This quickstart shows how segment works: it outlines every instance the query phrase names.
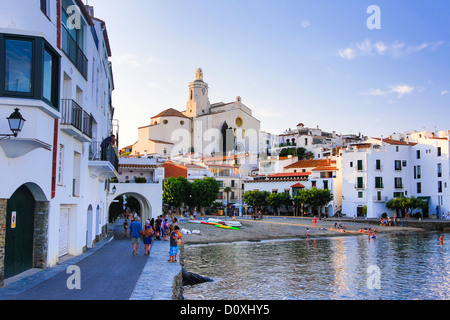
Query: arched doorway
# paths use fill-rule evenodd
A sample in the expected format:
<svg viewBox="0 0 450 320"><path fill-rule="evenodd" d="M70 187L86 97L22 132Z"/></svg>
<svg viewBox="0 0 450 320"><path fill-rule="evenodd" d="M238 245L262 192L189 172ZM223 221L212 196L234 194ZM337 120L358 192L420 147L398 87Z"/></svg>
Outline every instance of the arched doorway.
<svg viewBox="0 0 450 320"><path fill-rule="evenodd" d="M30 190L27 186L23 185L18 188L7 202L6 228L5 245L4 277L7 278L18 274L33 267L34 224L35 212L35 198Z"/></svg>

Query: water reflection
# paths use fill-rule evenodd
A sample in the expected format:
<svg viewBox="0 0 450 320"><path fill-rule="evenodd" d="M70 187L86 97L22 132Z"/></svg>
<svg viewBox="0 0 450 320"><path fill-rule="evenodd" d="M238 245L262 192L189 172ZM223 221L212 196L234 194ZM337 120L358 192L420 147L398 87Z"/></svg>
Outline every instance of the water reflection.
<svg viewBox="0 0 450 320"><path fill-rule="evenodd" d="M383 299L450 299L449 253L447 247L439 244L439 233L415 233L413 234L380 235L374 240L367 236L278 241L271 241L256 243L240 243L221 245L186 246L185 251L185 267L189 271L213 278L214 282L184 288L185 299L225 299L230 300L241 299L270 300L293 299L366 299L374 300ZM368 288L368 278L375 275L367 273L369 266L377 266L381 272L379 277L380 289Z"/></svg>

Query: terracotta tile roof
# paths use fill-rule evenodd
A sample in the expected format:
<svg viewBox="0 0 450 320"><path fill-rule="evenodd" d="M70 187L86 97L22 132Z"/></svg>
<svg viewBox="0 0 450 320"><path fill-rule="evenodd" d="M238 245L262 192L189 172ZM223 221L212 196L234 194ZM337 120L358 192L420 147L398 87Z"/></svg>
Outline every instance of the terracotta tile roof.
<svg viewBox="0 0 450 320"><path fill-rule="evenodd" d="M408 145L413 146L417 144L417 143L408 142L404 141L395 140L391 139L384 139L382 140L385 144L386 143L394 145ZM373 139L381 141L381 139L382 138L373 138Z"/></svg>
<svg viewBox="0 0 450 320"><path fill-rule="evenodd" d="M187 167L179 165L176 164L171 161L166 161L163 166L164 166L165 170L165 178L174 177L176 178L180 176L187 178Z"/></svg>
<svg viewBox="0 0 450 320"><path fill-rule="evenodd" d="M285 167L284 168L284 169L301 168L309 168L323 166L329 166L332 161L326 159L323 159L319 160L300 160L292 164Z"/></svg>
<svg viewBox="0 0 450 320"><path fill-rule="evenodd" d="M304 185L300 183L297 183L293 185L292 184L291 188L304 188L305 186Z"/></svg>
<svg viewBox="0 0 450 320"><path fill-rule="evenodd" d="M321 166L317 167L311 170L314 171L334 171L338 170L337 167L329 166Z"/></svg>
<svg viewBox="0 0 450 320"><path fill-rule="evenodd" d="M268 178L288 177L302 177L311 175L311 172L298 172L296 173L278 173L270 175L268 175Z"/></svg>
<svg viewBox="0 0 450 320"><path fill-rule="evenodd" d="M151 118L152 119L163 117L177 117L186 118L190 119L179 111L172 108L170 108L163 111L157 115Z"/></svg>

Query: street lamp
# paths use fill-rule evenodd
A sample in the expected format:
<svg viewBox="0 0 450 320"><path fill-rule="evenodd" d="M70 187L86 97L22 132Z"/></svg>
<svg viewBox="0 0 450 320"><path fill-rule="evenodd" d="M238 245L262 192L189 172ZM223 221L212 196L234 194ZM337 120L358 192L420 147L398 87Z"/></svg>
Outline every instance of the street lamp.
<svg viewBox="0 0 450 320"><path fill-rule="evenodd" d="M15 111L7 118L9 125L12 134L0 134L0 137L10 137L12 136L17 137L18 133L22 130L25 120L26 121L22 116L19 111L19 108L15 108Z"/></svg>

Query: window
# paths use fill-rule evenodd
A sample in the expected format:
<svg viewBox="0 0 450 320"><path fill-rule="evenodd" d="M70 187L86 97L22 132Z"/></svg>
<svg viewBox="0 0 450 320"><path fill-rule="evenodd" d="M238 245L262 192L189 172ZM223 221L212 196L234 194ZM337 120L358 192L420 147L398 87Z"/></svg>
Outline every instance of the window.
<svg viewBox="0 0 450 320"><path fill-rule="evenodd" d="M416 158L419 159L420 159L420 150L417 150L416 153Z"/></svg>
<svg viewBox="0 0 450 320"><path fill-rule="evenodd" d="M402 169L402 162L399 160L395 160L395 170L397 171L401 171Z"/></svg>
<svg viewBox="0 0 450 320"><path fill-rule="evenodd" d="M382 177L375 177L375 189L376 187L378 189L383 188L383 181Z"/></svg>
<svg viewBox="0 0 450 320"><path fill-rule="evenodd" d="M438 177L442 177L442 165L443 164L439 163L437 165L437 175Z"/></svg>
<svg viewBox="0 0 450 320"><path fill-rule="evenodd" d="M377 201L381 201L382 199L382 195L381 191L377 191L377 199L376 197Z"/></svg>
<svg viewBox="0 0 450 320"><path fill-rule="evenodd" d="M442 193L442 181L438 181L438 193Z"/></svg>
<svg viewBox="0 0 450 320"><path fill-rule="evenodd" d="M417 194L421 194L421 182L418 182L417 185Z"/></svg>
<svg viewBox="0 0 450 320"><path fill-rule="evenodd" d="M328 180L324 180L323 183L323 188L324 190L328 190Z"/></svg>
<svg viewBox="0 0 450 320"><path fill-rule="evenodd" d="M358 194L358 198L363 198L364 194L362 191L359 191Z"/></svg>
<svg viewBox="0 0 450 320"><path fill-rule="evenodd" d="M396 189L400 189L403 188L402 179L401 177L395 177L394 180L394 186Z"/></svg>
<svg viewBox="0 0 450 320"><path fill-rule="evenodd" d="M402 192L394 192L393 195L394 199L395 198L403 197L404 195L404 193Z"/></svg>
<svg viewBox="0 0 450 320"><path fill-rule="evenodd" d="M349 166L350 164L350 167L353 167L353 162L350 162Z"/></svg>
<svg viewBox="0 0 450 320"><path fill-rule="evenodd" d="M404 160L402 162L402 167L406 167L407 166L407 162L408 161Z"/></svg>
<svg viewBox="0 0 450 320"><path fill-rule="evenodd" d="M223 188L223 181L217 181L219 186L219 188Z"/></svg>
<svg viewBox="0 0 450 320"><path fill-rule="evenodd" d="M42 89L43 90L42 95L44 101L45 101L54 107L58 107L59 91L59 61L58 56L46 47L43 52Z"/></svg>
<svg viewBox="0 0 450 320"><path fill-rule="evenodd" d="M376 161L376 170L381 170L381 161L382 160L378 159Z"/></svg>
<svg viewBox="0 0 450 320"><path fill-rule="evenodd" d="M364 181L363 177L357 177L357 188L359 189L364 188Z"/></svg>
<svg viewBox="0 0 450 320"><path fill-rule="evenodd" d="M441 147L437 147L437 155L438 157L441 156Z"/></svg>
<svg viewBox="0 0 450 320"><path fill-rule="evenodd" d="M5 41L5 91L16 92L32 93L33 49L33 41L9 39Z"/></svg>
<svg viewBox="0 0 450 320"><path fill-rule="evenodd" d="M0 96L14 97L41 100L59 111L59 55L43 38L18 35L0 34Z"/></svg>
<svg viewBox="0 0 450 320"><path fill-rule="evenodd" d="M358 171L362 171L363 169L363 160L357 160L357 169Z"/></svg>
<svg viewBox="0 0 450 320"><path fill-rule="evenodd" d="M316 181L313 180L311 181L312 187L316 187Z"/></svg>
<svg viewBox="0 0 450 320"><path fill-rule="evenodd" d="M399 146L396 146L396 152L399 152Z"/></svg>
<svg viewBox="0 0 450 320"><path fill-rule="evenodd" d="M49 18L50 16L50 9L49 0L40 0L40 7L42 12Z"/></svg>

